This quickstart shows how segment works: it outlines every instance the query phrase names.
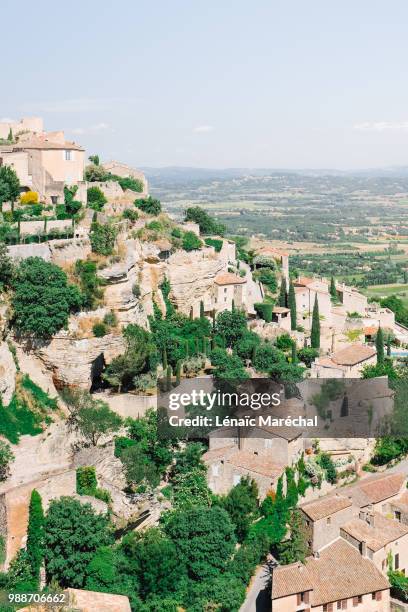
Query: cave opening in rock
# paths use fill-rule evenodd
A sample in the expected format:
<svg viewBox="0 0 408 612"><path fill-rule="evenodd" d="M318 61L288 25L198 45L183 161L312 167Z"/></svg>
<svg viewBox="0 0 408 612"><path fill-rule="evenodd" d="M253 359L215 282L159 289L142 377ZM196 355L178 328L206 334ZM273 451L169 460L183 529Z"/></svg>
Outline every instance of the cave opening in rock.
<svg viewBox="0 0 408 612"><path fill-rule="evenodd" d="M106 365L103 353L102 353L92 362L91 369L91 383L90 394L105 389L108 385L103 381L102 374Z"/></svg>

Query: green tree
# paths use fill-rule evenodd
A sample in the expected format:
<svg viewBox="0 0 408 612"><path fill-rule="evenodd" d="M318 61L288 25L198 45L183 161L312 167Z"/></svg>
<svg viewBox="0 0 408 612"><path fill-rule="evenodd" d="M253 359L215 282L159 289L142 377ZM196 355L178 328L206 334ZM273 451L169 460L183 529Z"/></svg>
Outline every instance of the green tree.
<svg viewBox="0 0 408 612"><path fill-rule="evenodd" d="M230 355L223 348L215 348L211 353L211 362L214 367L213 374L215 378L234 380L247 379L249 376L245 369L243 362L236 354Z"/></svg>
<svg viewBox="0 0 408 612"><path fill-rule="evenodd" d="M282 564L285 565L296 562L304 562L308 551L307 541L305 536L304 527L299 511L296 510L292 512L290 520L290 537L278 545L278 549L279 559Z"/></svg>
<svg viewBox="0 0 408 612"><path fill-rule="evenodd" d="M278 300L278 305L282 307L286 307L287 305L287 286L286 279L283 275L281 282L279 295Z"/></svg>
<svg viewBox="0 0 408 612"><path fill-rule="evenodd" d="M277 363L281 362L285 362L285 356L283 352L271 344L267 343L263 343L257 348L255 357L253 361L254 367L260 372L269 372Z"/></svg>
<svg viewBox="0 0 408 612"><path fill-rule="evenodd" d="M136 444L123 450L120 457L123 464L127 482L131 485L147 484L154 488L160 483L160 473L156 466L140 446Z"/></svg>
<svg viewBox="0 0 408 612"><path fill-rule="evenodd" d="M384 363L384 339L383 332L381 326L378 329L376 336L376 342L377 360L377 364L380 365Z"/></svg>
<svg viewBox="0 0 408 612"><path fill-rule="evenodd" d="M392 336L388 335L387 340L386 347L387 345L387 357L391 357L392 350L391 341L391 337Z"/></svg>
<svg viewBox="0 0 408 612"><path fill-rule="evenodd" d="M222 501L222 505L229 515L235 527L236 536L239 542L242 542L248 534L251 523L254 521L258 514L258 488L256 482L248 476L241 478L240 482L230 490L226 497Z"/></svg>
<svg viewBox="0 0 408 612"><path fill-rule="evenodd" d="M40 571L44 556L44 514L42 504L42 499L38 491L34 489L31 494L29 509L29 513L27 533L27 541L26 548L28 557L32 571L33 578L39 583Z"/></svg>
<svg viewBox="0 0 408 612"><path fill-rule="evenodd" d="M176 544L162 533L158 528L151 528L142 533L133 532L124 537L120 548L128 561L129 569L136 579L139 586L139 592L144 600L152 595L164 596L172 594L177 590L177 584L183 576L183 572L178 563Z"/></svg>
<svg viewBox="0 0 408 612"><path fill-rule="evenodd" d="M107 256L112 254L114 247L117 234L117 230L114 226L107 224L100 224L94 221L91 226L90 239L92 251L98 254Z"/></svg>
<svg viewBox="0 0 408 612"><path fill-rule="evenodd" d="M224 337L228 347L233 347L238 340L243 336L247 329L247 324L245 312L241 310L235 309L232 311L224 311L218 314L216 320L216 333L219 335Z"/></svg>
<svg viewBox="0 0 408 612"><path fill-rule="evenodd" d="M225 232L226 228L223 224L219 223L215 220L202 208L197 206L198 207L189 207L185 212L185 221L191 221L197 223L199 226L201 234L216 234L222 236Z"/></svg>
<svg viewBox="0 0 408 612"><path fill-rule="evenodd" d="M13 261L9 255L7 247L4 242L0 242L0 290L3 288L9 288L11 285L14 277L15 271L15 267Z"/></svg>
<svg viewBox="0 0 408 612"><path fill-rule="evenodd" d="M291 324L291 330L296 330L297 324L296 298L294 288L293 282L291 281L290 280L288 299L288 306L290 310Z"/></svg>
<svg viewBox="0 0 408 612"><path fill-rule="evenodd" d="M234 534L234 527L227 512L223 508L216 506L209 507L195 506L190 508L173 512L164 518L164 530L166 534L176 545L178 561L181 567L185 567L191 579L204 581L213 579L226 569L234 551L236 542Z"/></svg>
<svg viewBox="0 0 408 612"><path fill-rule="evenodd" d="M87 568L87 575L85 587L87 590L94 591L127 595L133 603L139 588L138 582L135 576L131 574L129 563L125 556L120 548L116 547L103 546L98 548Z"/></svg>
<svg viewBox="0 0 408 612"><path fill-rule="evenodd" d="M254 348L257 348L260 344L261 341L259 335L251 331L245 330L241 337L236 341L234 349L237 354L241 359L245 359L247 360L251 359L254 354Z"/></svg>
<svg viewBox="0 0 408 612"><path fill-rule="evenodd" d="M90 155L88 158L89 161L96 166L99 166L100 164L100 160L99 155L95 154L96 155Z"/></svg>
<svg viewBox="0 0 408 612"><path fill-rule="evenodd" d="M123 335L126 342L126 350L124 354L113 359L102 375L103 379L120 392L123 390L128 390L133 387L133 382L135 377L148 369L149 358L154 350L151 334L141 327L135 324L130 324L123 330Z"/></svg>
<svg viewBox="0 0 408 612"><path fill-rule="evenodd" d="M110 522L107 516L96 513L90 504L82 504L75 499L68 497L62 497L57 500L51 500L45 522L45 535L44 540L45 562L47 581L56 580L61 587L83 588L86 582L89 564L98 548L112 543L112 534Z"/></svg>
<svg viewBox="0 0 408 612"><path fill-rule="evenodd" d="M161 204L159 200L148 196L147 198L137 199L134 201L134 205L145 213L150 214L156 216L160 214L161 210Z"/></svg>
<svg viewBox="0 0 408 612"><path fill-rule="evenodd" d="M13 204L18 197L20 192L20 182L17 175L16 171L10 166L4 165L0 167L0 212L2 211L2 207L4 202L10 202Z"/></svg>
<svg viewBox="0 0 408 612"><path fill-rule="evenodd" d="M87 203L88 207L96 211L101 211L106 203L107 203L107 199L102 191L98 186L94 186L87 189Z"/></svg>
<svg viewBox="0 0 408 612"><path fill-rule="evenodd" d="M188 231L183 234L182 243L182 247L185 251L189 252L195 250L199 250L202 246L202 241L197 237L195 233L191 231Z"/></svg>
<svg viewBox="0 0 408 612"><path fill-rule="evenodd" d="M0 482L6 480L9 474L10 470L10 466L14 459L14 455L9 445L4 441L0 439Z"/></svg>
<svg viewBox="0 0 408 612"><path fill-rule="evenodd" d="M23 335L44 338L49 338L61 329L67 326L69 314L73 311L78 310L82 301L81 294L76 286L68 284L66 274L61 268L38 257L30 257L20 262L14 282L15 291L12 300L14 315L13 321L18 332Z"/></svg>
<svg viewBox="0 0 408 612"><path fill-rule="evenodd" d="M304 347L297 352L298 359L306 365L306 367L310 368L311 367L311 363L319 356L319 350L314 348L306 347Z"/></svg>
<svg viewBox="0 0 408 612"><path fill-rule="evenodd" d="M94 398L90 393L80 390L74 390L66 389L62 395L70 411L70 416L68 420L69 425L83 436L88 441L94 446L96 446L101 436L118 430L122 423L121 417L111 410L106 402Z"/></svg>
<svg viewBox="0 0 408 612"><path fill-rule="evenodd" d="M332 299L336 300L337 298L337 292L335 282L335 280L333 276L331 276L330 287L330 294L332 298Z"/></svg>
<svg viewBox="0 0 408 612"><path fill-rule="evenodd" d="M311 336L311 348L320 349L320 322L319 309L317 295L316 293L314 304L312 317Z"/></svg>

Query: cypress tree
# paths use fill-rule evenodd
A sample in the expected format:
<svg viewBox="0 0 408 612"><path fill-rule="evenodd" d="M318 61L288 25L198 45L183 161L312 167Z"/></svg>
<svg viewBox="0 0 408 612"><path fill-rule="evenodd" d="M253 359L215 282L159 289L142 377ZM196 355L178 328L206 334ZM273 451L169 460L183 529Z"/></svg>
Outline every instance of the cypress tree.
<svg viewBox="0 0 408 612"><path fill-rule="evenodd" d="M163 354L162 361L163 369L166 370L168 365L167 352L167 350L165 346L163 350Z"/></svg>
<svg viewBox="0 0 408 612"><path fill-rule="evenodd" d="M297 362L297 349L295 341L293 341L291 348L291 360L292 364L296 364Z"/></svg>
<svg viewBox="0 0 408 612"><path fill-rule="evenodd" d="M190 312L189 316L190 320L193 320L194 316L193 318L193 308L191 305Z"/></svg>
<svg viewBox="0 0 408 612"><path fill-rule="evenodd" d="M7 139L9 142L13 142L13 133L11 128L10 127Z"/></svg>
<svg viewBox="0 0 408 612"><path fill-rule="evenodd" d="M278 305L282 307L286 307L287 305L287 291L286 278L282 276L282 279L280 287L280 291L278 299Z"/></svg>
<svg viewBox="0 0 408 612"><path fill-rule="evenodd" d="M213 309L212 312L212 324L213 332L215 332L216 326L216 318L215 309Z"/></svg>
<svg viewBox="0 0 408 612"><path fill-rule="evenodd" d="M317 294L316 293L315 300L313 310L312 320L311 335L311 347L318 349L320 348L320 326L319 309L318 305Z"/></svg>
<svg viewBox="0 0 408 612"><path fill-rule="evenodd" d="M27 540L26 549L32 572L33 577L39 585L40 571L43 560L44 554L43 542L44 538L44 516L42 504L42 499L38 491L34 489L31 494L29 509L29 514L27 534Z"/></svg>
<svg viewBox="0 0 408 612"><path fill-rule="evenodd" d="M333 299L336 299L337 297L337 293L335 284L335 280L333 276L331 276L330 289L330 294Z"/></svg>
<svg viewBox="0 0 408 612"><path fill-rule="evenodd" d="M297 323L296 300L294 288L292 281L291 281L289 286L288 301L288 306L290 310L291 324L291 329L292 331L296 330Z"/></svg>
<svg viewBox="0 0 408 612"><path fill-rule="evenodd" d="M172 369L170 365L167 366L166 375L166 385L167 391L170 391L172 387Z"/></svg>
<svg viewBox="0 0 408 612"><path fill-rule="evenodd" d="M199 340L196 336L194 339L195 347L195 355L198 355L200 351L199 350Z"/></svg>
<svg viewBox="0 0 408 612"><path fill-rule="evenodd" d="M380 326L377 333L376 338L377 361L377 364L382 364L384 361L384 343L383 332L381 326Z"/></svg>
<svg viewBox="0 0 408 612"><path fill-rule="evenodd" d="M232 313L235 309L235 301L236 300L232 299L232 309L231 307Z"/></svg>
<svg viewBox="0 0 408 612"><path fill-rule="evenodd" d="M387 356L390 357L391 357L391 339L390 334L387 339Z"/></svg>
<svg viewBox="0 0 408 612"><path fill-rule="evenodd" d="M279 557L281 563L285 565L299 561L303 563L305 560L308 550L303 524L299 511L297 510L292 512L290 519L290 537L282 542L278 547Z"/></svg>
<svg viewBox="0 0 408 612"><path fill-rule="evenodd" d="M204 314L204 303L201 299L200 304L200 318L203 319L205 315Z"/></svg>
<svg viewBox="0 0 408 612"><path fill-rule="evenodd" d="M176 365L176 386L180 385L181 379L181 374L182 364L181 360L179 360Z"/></svg>

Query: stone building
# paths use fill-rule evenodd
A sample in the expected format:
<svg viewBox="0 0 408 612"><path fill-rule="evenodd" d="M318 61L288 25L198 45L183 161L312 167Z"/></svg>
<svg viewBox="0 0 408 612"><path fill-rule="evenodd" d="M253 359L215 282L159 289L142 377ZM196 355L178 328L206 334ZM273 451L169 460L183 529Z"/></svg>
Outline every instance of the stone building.
<svg viewBox="0 0 408 612"><path fill-rule="evenodd" d="M388 569L388 559L391 559L393 569L402 571L405 574L408 569L408 526L387 517L379 513L368 510L361 510L359 515L341 526L340 535L357 549L363 557L366 557L373 561L377 568L386 574Z"/></svg>
<svg viewBox="0 0 408 612"><path fill-rule="evenodd" d="M13 167L19 178L23 191L33 190L37 192L41 201L54 204L63 201L63 191L64 185L79 185L83 182L84 159L84 149L75 143L66 141L62 131L54 132L42 132L42 123L35 126L41 128L38 132L30 130L24 133L15 141L0 145L0 165L5 165Z"/></svg>
<svg viewBox="0 0 408 612"><path fill-rule="evenodd" d="M296 563L275 568L272 574L272 612L293 612L298 611L311 612L334 612L338 610L354 609L361 612L389 612L390 608L389 582L370 559L362 557L356 549L344 540L339 538L314 556L307 559L304 565L300 563Z"/></svg>
<svg viewBox="0 0 408 612"><path fill-rule="evenodd" d="M237 308L245 307L246 301L246 279L238 276L230 272L220 272L215 278L214 285L214 296L213 301L215 312L221 312L225 310L231 310L233 305Z"/></svg>
<svg viewBox="0 0 408 612"><path fill-rule="evenodd" d="M308 539L309 550L314 553L320 550L339 537L341 526L347 521L351 520L355 515L357 511L353 506L350 499L341 495L337 494L333 496L328 496L300 505L301 517L304 523Z"/></svg>
<svg viewBox="0 0 408 612"><path fill-rule="evenodd" d="M376 352L375 348L369 346L355 343L334 353L330 356L324 357L320 357L313 362L311 368L311 378L360 378L362 370L366 365L376 365Z"/></svg>

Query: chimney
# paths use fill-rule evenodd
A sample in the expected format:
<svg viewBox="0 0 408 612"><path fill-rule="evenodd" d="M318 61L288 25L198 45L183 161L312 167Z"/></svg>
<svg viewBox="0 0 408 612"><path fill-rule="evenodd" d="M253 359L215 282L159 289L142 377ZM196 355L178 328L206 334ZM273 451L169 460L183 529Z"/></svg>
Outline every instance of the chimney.
<svg viewBox="0 0 408 612"><path fill-rule="evenodd" d="M320 555L319 551L315 551L313 554L314 559L318 559L316 560L320 559Z"/></svg>

